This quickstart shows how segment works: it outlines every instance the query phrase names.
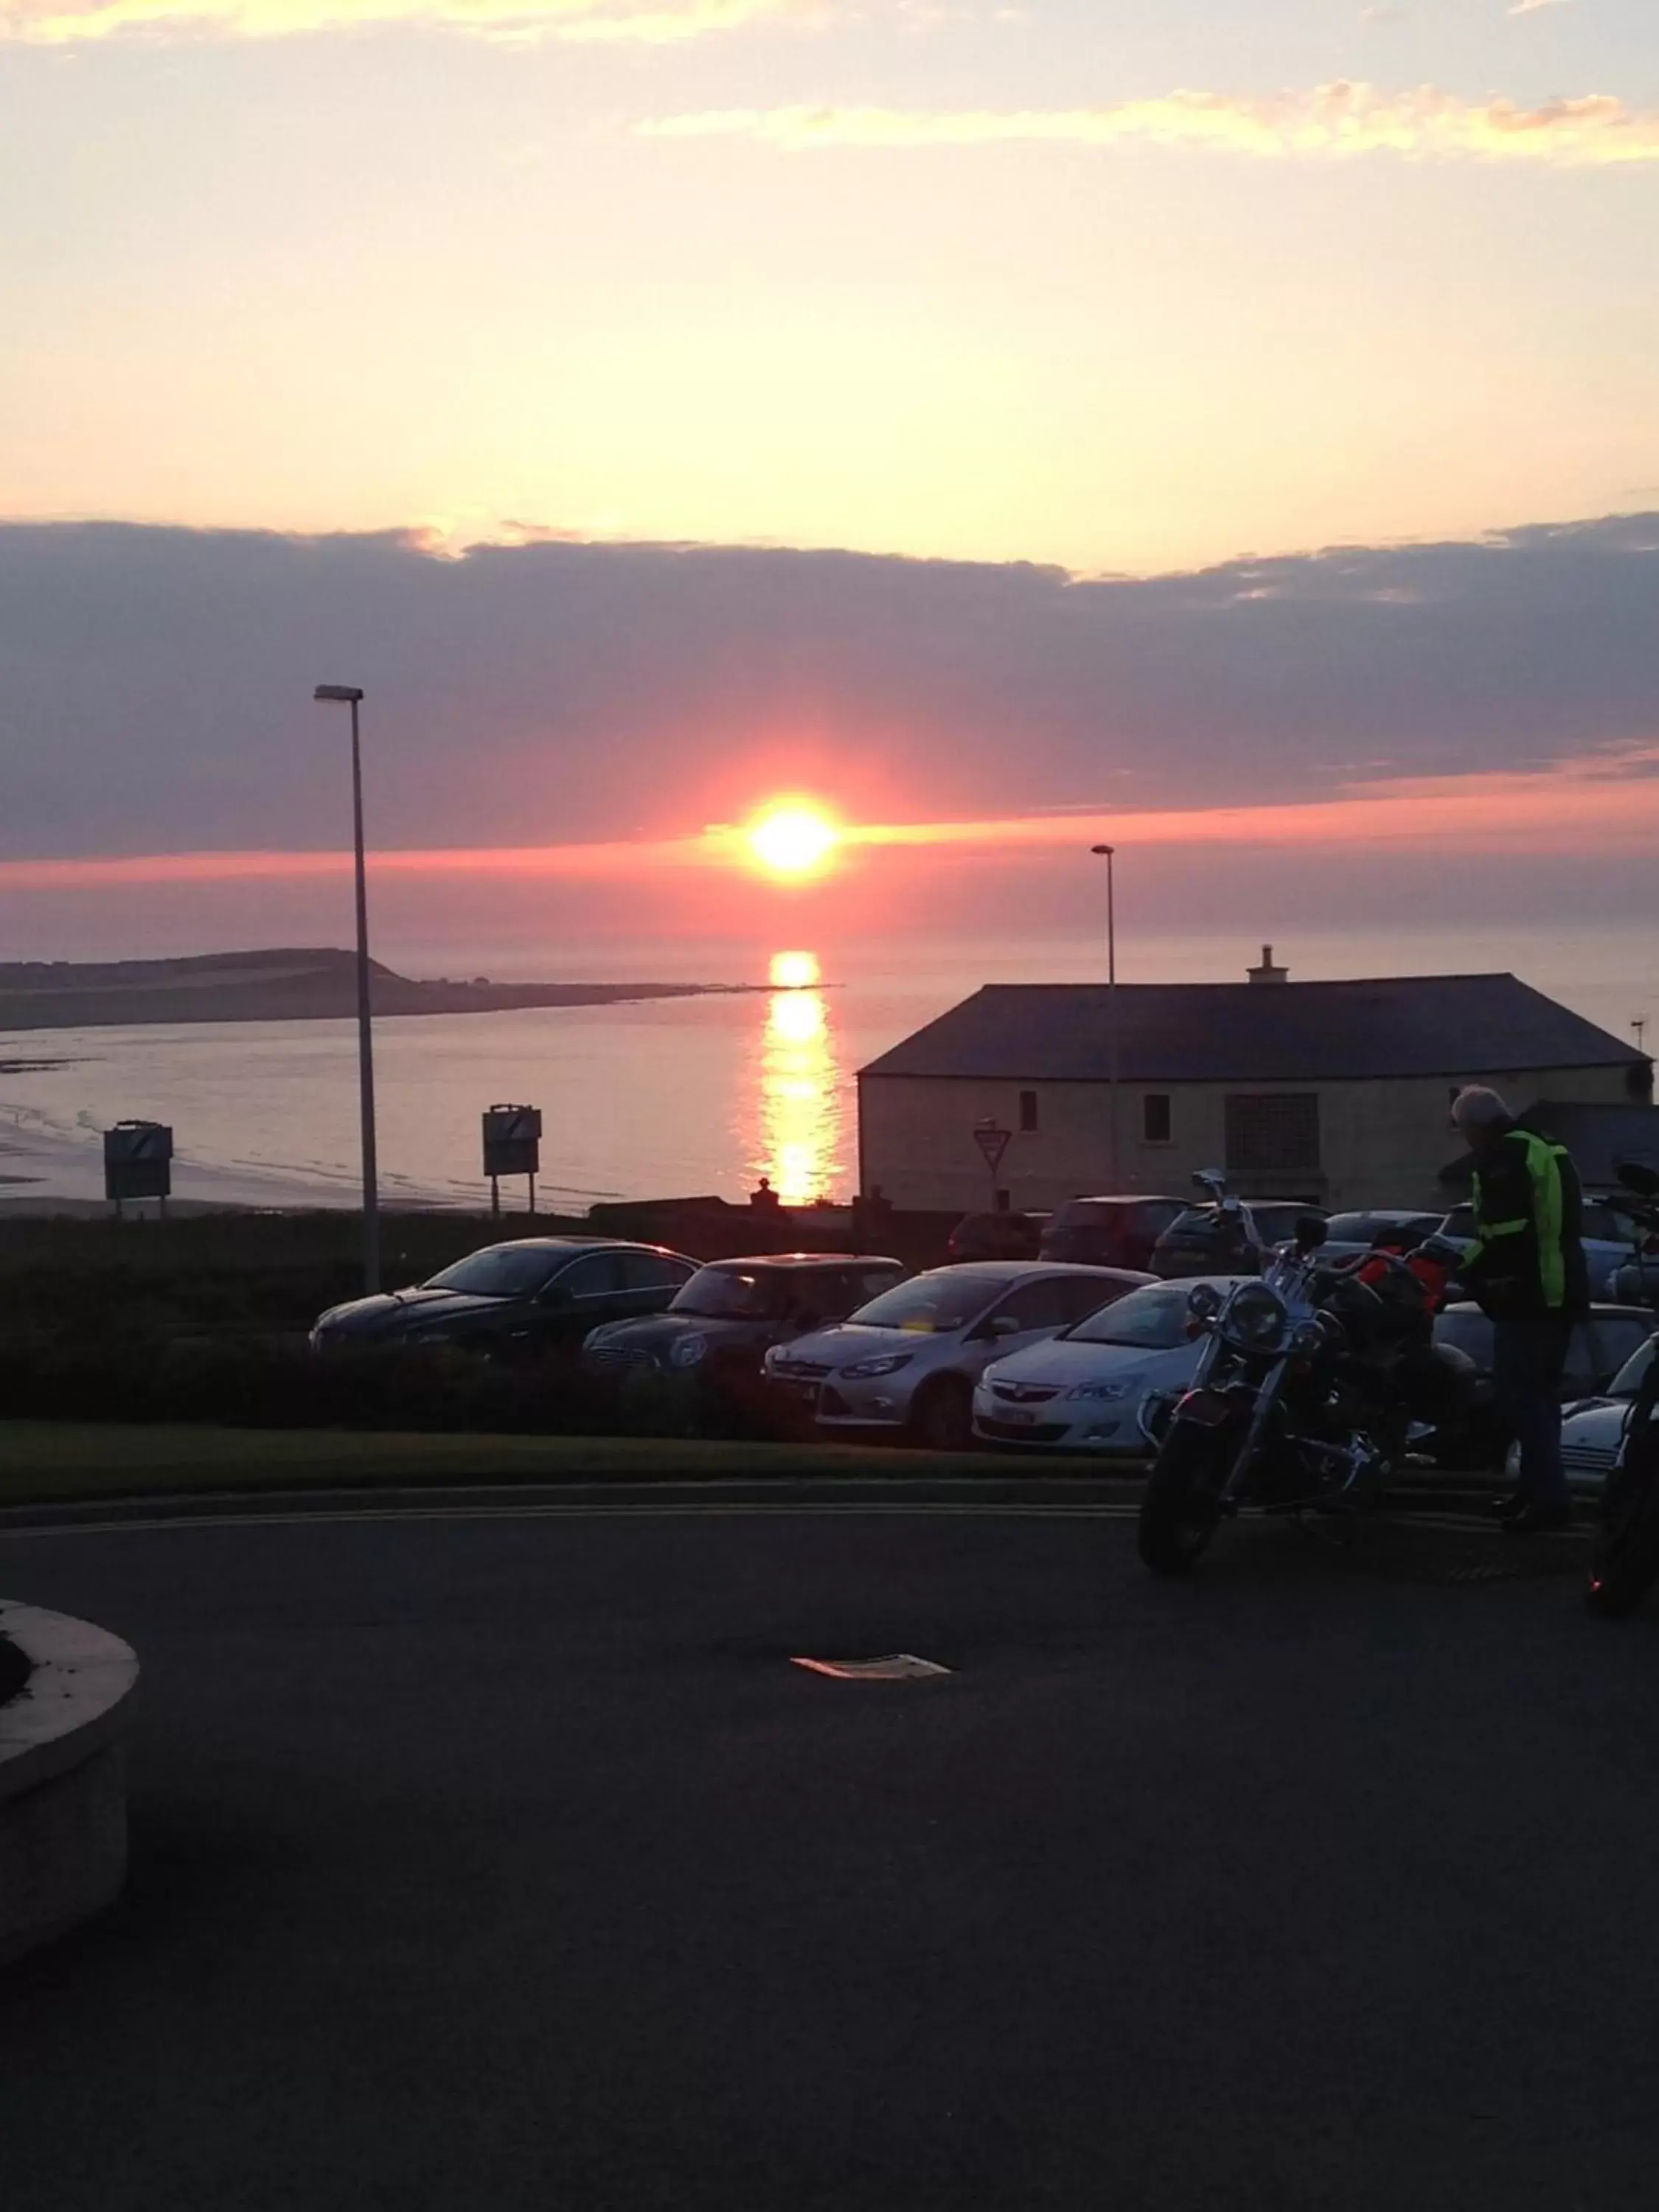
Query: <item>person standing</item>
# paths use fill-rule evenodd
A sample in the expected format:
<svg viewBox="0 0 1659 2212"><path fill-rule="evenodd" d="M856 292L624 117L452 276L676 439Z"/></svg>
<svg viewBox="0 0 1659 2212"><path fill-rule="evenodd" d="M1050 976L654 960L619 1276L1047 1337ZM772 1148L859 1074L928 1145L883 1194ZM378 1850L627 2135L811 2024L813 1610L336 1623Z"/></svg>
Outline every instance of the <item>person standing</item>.
<svg viewBox="0 0 1659 2212"><path fill-rule="evenodd" d="M1474 1238L1458 1269L1461 1282L1493 1322L1493 1382L1497 1408L1520 1445L1516 1490L1496 1508L1508 1529L1515 1533L1565 1528L1572 1510L1561 1455L1561 1384L1572 1328L1589 1310L1588 1270L1582 1239L1583 1200L1579 1178L1567 1150L1545 1135L1521 1127L1499 1094L1481 1085L1462 1089L1453 1103L1452 1121L1475 1158L1473 1192Z"/></svg>

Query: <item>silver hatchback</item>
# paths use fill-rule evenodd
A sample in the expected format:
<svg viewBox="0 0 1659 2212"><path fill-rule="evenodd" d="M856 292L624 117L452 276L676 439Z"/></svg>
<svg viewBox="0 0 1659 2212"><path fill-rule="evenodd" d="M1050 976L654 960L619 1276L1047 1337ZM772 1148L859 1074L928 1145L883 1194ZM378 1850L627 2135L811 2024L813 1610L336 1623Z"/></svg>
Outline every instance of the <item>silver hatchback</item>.
<svg viewBox="0 0 1659 2212"><path fill-rule="evenodd" d="M780 1393L811 1405L822 1434L901 1432L931 1449L966 1449L970 1444L973 1387L988 1364L1054 1334L1156 1279L1134 1271L1041 1261L965 1263L930 1271L883 1293L843 1322L774 1348L765 1358L767 1381Z"/></svg>

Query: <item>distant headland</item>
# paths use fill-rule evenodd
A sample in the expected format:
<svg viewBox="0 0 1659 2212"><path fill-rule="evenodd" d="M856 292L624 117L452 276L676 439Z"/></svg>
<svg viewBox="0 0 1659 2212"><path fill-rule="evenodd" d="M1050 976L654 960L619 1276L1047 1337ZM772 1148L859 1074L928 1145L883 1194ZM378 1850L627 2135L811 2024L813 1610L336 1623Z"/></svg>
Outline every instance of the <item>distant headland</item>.
<svg viewBox="0 0 1659 2212"><path fill-rule="evenodd" d="M352 1016L356 1010L355 955L345 949L323 948L250 951L165 959L96 963L0 963L0 1032L118 1025L329 1018ZM538 1007L573 1007L744 991L759 986L618 982L498 983L487 979L417 981L373 961L369 990L376 1017L484 1012Z"/></svg>

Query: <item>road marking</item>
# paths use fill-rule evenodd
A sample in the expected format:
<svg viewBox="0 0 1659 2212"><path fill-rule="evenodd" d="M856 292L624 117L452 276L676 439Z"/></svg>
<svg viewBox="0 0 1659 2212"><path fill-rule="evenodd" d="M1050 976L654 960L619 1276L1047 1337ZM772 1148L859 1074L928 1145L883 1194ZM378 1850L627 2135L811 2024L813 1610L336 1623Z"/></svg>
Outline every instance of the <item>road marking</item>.
<svg viewBox="0 0 1659 2212"><path fill-rule="evenodd" d="M1139 1500L1113 1501L891 1499L865 1496L843 1499L714 1498L605 1498L493 1504L465 1502L346 1508L319 1506L267 1512L211 1510L0 1528L0 1542L181 1529L294 1527L331 1523L360 1526L404 1522L483 1522L833 1517L939 1518L1050 1520L1132 1520L1139 1517ZM1373 1525L1495 1538L1503 1533L1486 1516L1449 1512L1378 1515ZM1553 1534L1552 1541L1572 1540L1575 1531Z"/></svg>

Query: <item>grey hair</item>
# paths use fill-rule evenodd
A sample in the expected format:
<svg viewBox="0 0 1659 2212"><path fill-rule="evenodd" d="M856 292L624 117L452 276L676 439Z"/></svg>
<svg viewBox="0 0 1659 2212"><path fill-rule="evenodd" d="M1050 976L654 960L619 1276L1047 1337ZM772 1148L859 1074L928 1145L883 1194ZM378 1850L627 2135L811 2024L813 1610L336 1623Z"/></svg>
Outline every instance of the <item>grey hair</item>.
<svg viewBox="0 0 1659 2212"><path fill-rule="evenodd" d="M1460 1131L1486 1129L1512 1121L1514 1118L1503 1097L1492 1088L1471 1085L1460 1091L1452 1105L1452 1120Z"/></svg>

